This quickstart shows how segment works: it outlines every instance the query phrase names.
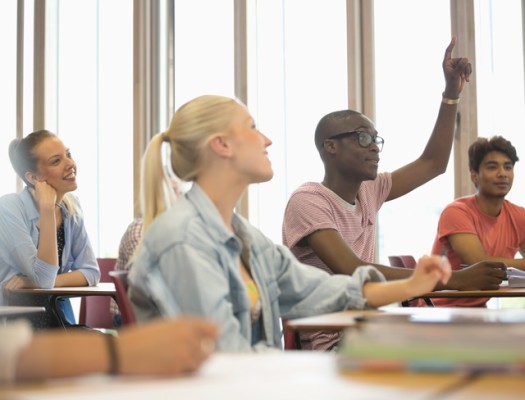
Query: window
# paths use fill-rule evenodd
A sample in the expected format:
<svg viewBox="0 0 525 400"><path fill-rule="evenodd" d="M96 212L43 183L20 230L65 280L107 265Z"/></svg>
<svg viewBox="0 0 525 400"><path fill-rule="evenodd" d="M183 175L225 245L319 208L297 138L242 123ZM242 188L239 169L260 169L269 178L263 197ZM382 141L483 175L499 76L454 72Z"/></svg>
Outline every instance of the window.
<svg viewBox="0 0 525 400"><path fill-rule="evenodd" d="M513 187L507 198L511 201L524 206L525 188L521 183L525 177L525 121L523 51L523 45L521 0L513 0L504 2L479 0L475 2L476 20L476 71L477 75L478 136L489 137L496 135L500 135L511 141L516 148L520 160L515 167L515 179Z"/></svg>
<svg viewBox="0 0 525 400"><path fill-rule="evenodd" d="M17 46L17 0L0 1L0 26L2 26L2 39L0 42L0 52L3 56L3 60L0 64L0 98L1 122L0 147L2 151L0 158L0 170L3 171L3 179L0 180L0 195L6 194L14 191L16 179L12 173L13 169L8 158L8 146L11 140L16 137L16 113L17 85L16 74Z"/></svg>
<svg viewBox="0 0 525 400"><path fill-rule="evenodd" d="M76 1L50 2L47 18L54 22L48 32L50 48L46 49L47 95L47 128L57 133L61 139L71 150L78 167L78 189L75 193L79 198L84 214L89 237L98 257L115 257L121 236L133 217L133 178L132 174L133 136L133 3L126 0L114 0L110 2Z"/></svg>
<svg viewBox="0 0 525 400"><path fill-rule="evenodd" d="M248 105L260 130L274 142L269 149L269 155L274 171L274 178L269 182L250 186L250 220L276 243L281 243L282 220L286 203L293 190L303 183L309 181L321 181L323 177L323 166L314 144L314 134L317 123L328 112L347 108L346 47L346 25L345 0L327 2L322 0L308 1L293 0L284 2L251 2L248 17L249 68L248 89Z"/></svg>
<svg viewBox="0 0 525 400"><path fill-rule="evenodd" d="M398 1L376 0L374 4L375 10L375 29L376 127L385 140L384 150L381 154L380 171L392 171L416 159L422 152L431 134L438 112L445 83L442 70L442 62L445 49L451 38L449 2L438 0L427 1L407 0ZM430 252L434 239L438 218L443 206L452 200L454 191L452 161L450 161L447 172L401 198L386 203L382 208L379 215L378 251L376 255L380 263L388 265L388 254L411 254L417 257ZM461 56L455 51L452 56Z"/></svg>

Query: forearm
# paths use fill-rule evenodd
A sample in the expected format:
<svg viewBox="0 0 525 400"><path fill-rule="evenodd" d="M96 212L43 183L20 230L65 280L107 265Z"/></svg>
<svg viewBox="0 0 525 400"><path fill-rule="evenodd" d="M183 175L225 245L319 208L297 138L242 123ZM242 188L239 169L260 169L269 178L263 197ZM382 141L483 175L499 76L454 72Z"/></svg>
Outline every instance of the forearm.
<svg viewBox="0 0 525 400"><path fill-rule="evenodd" d="M74 376L91 373L104 373L109 371L109 360L106 339L103 334L98 334L90 332L50 332L36 334L31 343L20 355L17 365L17 371L16 375L18 380L34 380Z"/></svg>
<svg viewBox="0 0 525 400"><path fill-rule="evenodd" d="M412 290L410 288L408 279L400 279L388 282L368 282L363 287L363 295L367 301L368 305L375 308L404 300L417 294Z"/></svg>
<svg viewBox="0 0 525 400"><path fill-rule="evenodd" d="M87 286L88 283L85 277L81 271L73 271L68 273L58 274L55 281L55 287L78 286Z"/></svg>
<svg viewBox="0 0 525 400"><path fill-rule="evenodd" d="M40 232L37 251L37 257L45 263L58 266L57 234L56 231L56 219L54 209L52 210L42 210L40 213L40 218L39 225Z"/></svg>
<svg viewBox="0 0 525 400"><path fill-rule="evenodd" d="M521 258L511 258L497 257L485 256L480 258L471 258L465 260L464 264L470 265L482 261L491 261L504 263L508 266L523 270L525 270L525 259Z"/></svg>
<svg viewBox="0 0 525 400"><path fill-rule="evenodd" d="M436 175L445 171L448 164L449 159L452 146L455 127L458 104L446 104L441 102L436 122L430 138L420 158L423 160L431 160L434 164L431 166L436 170Z"/></svg>

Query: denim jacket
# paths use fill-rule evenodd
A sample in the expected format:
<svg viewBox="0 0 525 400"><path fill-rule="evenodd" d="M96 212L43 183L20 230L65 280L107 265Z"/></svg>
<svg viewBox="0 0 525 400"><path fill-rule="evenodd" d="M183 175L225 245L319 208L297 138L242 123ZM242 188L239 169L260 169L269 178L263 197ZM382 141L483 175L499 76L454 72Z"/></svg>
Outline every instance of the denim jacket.
<svg viewBox="0 0 525 400"><path fill-rule="evenodd" d="M207 317L215 321L221 330L217 349L224 351L247 351L282 347L281 340L280 318L296 318L348 309L362 309L368 306L362 294L362 286L367 281L383 281L383 275L371 266L360 267L352 276L332 275L313 267L299 263L286 247L275 244L240 216L233 214L234 235L227 229L217 209L198 184L194 184L191 190L169 210L157 218L145 234L129 275L129 293L138 321L144 321L158 316L173 317L184 315L195 315ZM252 337L250 314L250 301L239 268L241 251L259 290L262 306L262 339L257 343Z"/></svg>
<svg viewBox="0 0 525 400"><path fill-rule="evenodd" d="M96 285L100 278L100 272L95 255L89 241L82 217L72 217L64 206L60 205L62 211L65 239L61 268L46 263L37 257L37 247L39 240L39 231L36 225L40 217L32 197L27 188L18 194L8 194L0 198L0 282L4 283L16 275L24 275L31 278L39 288L53 288L57 274L78 270L82 272L90 286ZM0 305L4 302L2 291L0 291Z"/></svg>

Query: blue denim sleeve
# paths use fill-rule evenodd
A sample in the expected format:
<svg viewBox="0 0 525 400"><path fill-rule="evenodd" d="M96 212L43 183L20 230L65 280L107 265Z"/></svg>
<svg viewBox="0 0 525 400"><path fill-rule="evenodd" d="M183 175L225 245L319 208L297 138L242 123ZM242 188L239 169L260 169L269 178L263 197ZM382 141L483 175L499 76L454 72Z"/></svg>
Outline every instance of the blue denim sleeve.
<svg viewBox="0 0 525 400"><path fill-rule="evenodd" d="M279 265L278 283L280 291L280 311L283 318L295 318L316 315L350 309L363 309L368 307L362 292L363 284L370 281L385 281L384 276L375 268L371 266L359 267L352 276L342 275L331 275L315 267L300 263L285 246L276 245L272 251L276 260L273 265Z"/></svg>

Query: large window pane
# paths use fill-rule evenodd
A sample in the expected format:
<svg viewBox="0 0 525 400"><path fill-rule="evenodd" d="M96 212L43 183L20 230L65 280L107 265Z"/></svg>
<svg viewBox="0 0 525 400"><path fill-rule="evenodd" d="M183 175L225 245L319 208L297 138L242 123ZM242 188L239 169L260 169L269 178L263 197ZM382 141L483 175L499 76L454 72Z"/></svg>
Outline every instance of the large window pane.
<svg viewBox="0 0 525 400"><path fill-rule="evenodd" d="M445 84L441 65L445 49L451 39L449 2L440 0L425 1L411 0L377 0L373 3L375 8L376 106L376 127L385 140L384 150L381 154L380 171L392 171L414 160L421 154L434 126ZM403 197L385 204L379 214L379 262L388 264L387 256L393 254L412 254L416 256L429 253L434 239L439 215L443 207L453 199L453 168L451 160L446 173Z"/></svg>
<svg viewBox="0 0 525 400"><path fill-rule="evenodd" d="M66 145L70 148L77 163L79 188L76 193L82 205L89 235L98 257L116 256L121 235L133 217L132 165L133 141L132 115L133 83L132 77L133 3L126 0L114 0L110 2L87 2L79 0L56 3L56 17L51 12L49 18L55 18L57 23L55 49L56 58L49 61L48 70L56 74L50 81L54 81L56 88L49 88L49 93L55 93L56 108L50 108L57 115L48 115L48 121L52 121L57 125L49 128L57 132Z"/></svg>
<svg viewBox="0 0 525 400"><path fill-rule="evenodd" d="M476 68L478 87L478 136L489 137L496 135L500 135L510 140L517 149L518 155L521 159L516 165L514 185L507 198L520 205L525 205L525 188L521 183L525 177L525 116L524 91L523 48L521 0L497 1L484 1L476 1L476 50L477 64Z"/></svg>
<svg viewBox="0 0 525 400"><path fill-rule="evenodd" d="M0 113L2 117L0 119L0 148L2 152L0 156L0 169L3 177L0 181L0 196L15 191L15 176L8 157L8 147L9 143L16 135L16 54L17 34L16 30L17 14L17 0L8 0L0 2L0 22L2 38L0 41L0 52L3 56L3 60L0 64L0 86L2 89L0 92Z"/></svg>
<svg viewBox="0 0 525 400"><path fill-rule="evenodd" d="M314 144L314 132L318 121L325 113L347 108L346 27L346 2L342 0L328 2L323 0L309 1L292 0L283 2L250 2L248 23L249 35L249 106L256 119L258 127L274 142L269 151L275 175L271 182L251 186L250 191L250 220L275 241L281 243L281 231L284 208L292 191L305 181L321 181L323 177L323 167Z"/></svg>
<svg viewBox="0 0 525 400"><path fill-rule="evenodd" d="M176 0L175 5L175 104L176 108L192 98L204 94L219 94L234 97L234 36L233 13L233 0Z"/></svg>

